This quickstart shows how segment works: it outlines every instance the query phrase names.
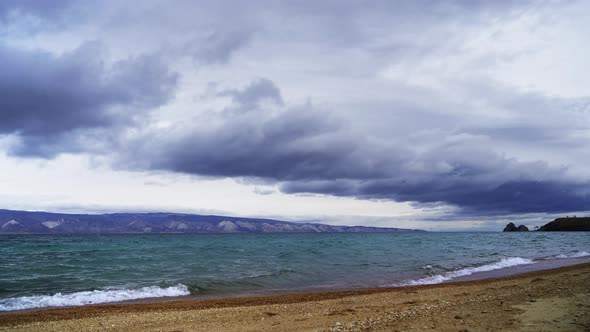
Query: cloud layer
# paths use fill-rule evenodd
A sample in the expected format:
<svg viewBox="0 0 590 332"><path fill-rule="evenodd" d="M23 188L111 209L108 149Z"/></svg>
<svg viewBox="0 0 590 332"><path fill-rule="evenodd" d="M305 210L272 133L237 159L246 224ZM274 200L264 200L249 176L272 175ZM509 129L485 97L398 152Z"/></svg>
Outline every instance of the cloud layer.
<svg viewBox="0 0 590 332"><path fill-rule="evenodd" d="M313 193L369 199L385 199L426 203L443 202L462 207L465 213L498 213L561 212L585 210L590 202L587 183L568 176L567 169L551 167L543 161L525 162L499 154L486 145L492 142L490 136L468 134L471 128L437 133L424 143L410 146L404 137L393 134L383 137L370 137L364 132L356 132L350 123L310 104L290 106L281 106L282 97L269 80L259 80L231 93L232 101L229 107L213 117L195 118L194 122L146 133L130 142L131 149L123 154L135 167L220 177L254 177L278 182L282 191L288 193ZM275 102L265 107L257 103L263 99Z"/></svg>
<svg viewBox="0 0 590 332"><path fill-rule="evenodd" d="M582 11L586 4L534 3L522 1L374 2L369 6L352 1L324 1L317 3L262 1L240 3L179 1L174 7L155 0L132 7L108 1L84 11L85 6L75 5L76 12L89 20L84 22L67 16L75 6L64 0L55 10L34 2L8 2L0 6L2 33L9 38L0 48L0 134L11 140L7 152L15 156L49 158L65 152L100 155L113 161L113 167L247 180L269 184L288 194L314 194L454 206L460 214L472 216L532 213L561 213L590 210L590 174L585 166L590 160L590 91L582 90L587 78L571 74L573 68L583 68L586 50L557 51L571 48L581 36L569 21L584 22L575 13ZM552 77L579 82L568 91L556 86ZM14 15L26 15L37 19L15 24ZM554 74L544 76L544 68Z"/></svg>

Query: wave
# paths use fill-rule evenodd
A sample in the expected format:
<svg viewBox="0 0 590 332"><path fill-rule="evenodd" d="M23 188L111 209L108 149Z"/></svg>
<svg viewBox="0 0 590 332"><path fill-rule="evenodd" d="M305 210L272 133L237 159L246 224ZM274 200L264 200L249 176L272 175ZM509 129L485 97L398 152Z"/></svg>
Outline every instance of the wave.
<svg viewBox="0 0 590 332"><path fill-rule="evenodd" d="M575 252L567 254L561 254L554 257L560 259L569 258L578 258L590 256L590 253L583 251L579 251Z"/></svg>
<svg viewBox="0 0 590 332"><path fill-rule="evenodd" d="M412 286L443 283L458 277L466 276L480 272L485 272L514 266L530 264L534 263L534 261L529 259L518 257L514 257L510 258L504 258L499 261L492 263L476 267L469 267L445 273L414 280L407 281L400 284L396 284L393 286Z"/></svg>
<svg viewBox="0 0 590 332"><path fill-rule="evenodd" d="M67 294L58 293L51 295L27 296L4 299L0 299L0 311L9 311L50 307L77 306L92 304L108 303L139 299L163 297L169 297L191 295L188 287L182 284L177 284L179 285L163 288L156 286L144 287L136 289L121 289L85 291Z"/></svg>

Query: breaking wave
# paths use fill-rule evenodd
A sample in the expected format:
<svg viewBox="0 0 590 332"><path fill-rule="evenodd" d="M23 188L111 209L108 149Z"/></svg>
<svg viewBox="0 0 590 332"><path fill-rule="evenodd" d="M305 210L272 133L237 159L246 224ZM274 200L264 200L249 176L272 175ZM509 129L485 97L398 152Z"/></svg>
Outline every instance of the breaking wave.
<svg viewBox="0 0 590 332"><path fill-rule="evenodd" d="M567 254L561 254L554 257L556 258L562 259L565 258L578 258L590 256L590 253L583 251L579 251L575 252Z"/></svg>
<svg viewBox="0 0 590 332"><path fill-rule="evenodd" d="M163 288L156 286L144 287L136 289L99 290L78 292L67 294L58 293L51 295L27 296L12 298L0 299L0 311L10 311L28 309L51 307L78 306L93 304L108 303L147 298L170 297L190 295L188 287L182 284L177 284L179 285Z"/></svg>
<svg viewBox="0 0 590 332"><path fill-rule="evenodd" d="M476 273L490 271L520 265L532 264L534 261L529 259L518 257L513 257L511 258L504 258L499 261L492 263L476 267L469 267L445 273L414 280L407 281L400 284L397 284L393 286L412 286L443 283L459 277L466 276Z"/></svg>

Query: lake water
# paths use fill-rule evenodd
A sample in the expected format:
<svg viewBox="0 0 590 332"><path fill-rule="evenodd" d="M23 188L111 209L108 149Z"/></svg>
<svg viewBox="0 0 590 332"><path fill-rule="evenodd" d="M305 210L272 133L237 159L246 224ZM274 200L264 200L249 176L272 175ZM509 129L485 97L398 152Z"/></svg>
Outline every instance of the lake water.
<svg viewBox="0 0 590 332"><path fill-rule="evenodd" d="M228 296L367 287L396 286L446 282L482 272L534 265L549 261L577 258L590 260L590 233L530 232L526 233L393 233L367 234L345 233L283 234L164 234L108 235L0 235L0 311L113 302L150 298L189 296Z"/></svg>

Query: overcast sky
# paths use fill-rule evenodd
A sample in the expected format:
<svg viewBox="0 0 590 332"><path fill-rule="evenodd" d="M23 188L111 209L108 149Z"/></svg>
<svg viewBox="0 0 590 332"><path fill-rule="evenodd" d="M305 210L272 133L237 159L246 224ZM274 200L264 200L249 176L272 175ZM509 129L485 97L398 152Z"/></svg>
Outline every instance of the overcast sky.
<svg viewBox="0 0 590 332"><path fill-rule="evenodd" d="M329 223L421 228L432 230L499 230L508 220L535 226L561 215L584 215L590 211L590 35L590 1L181 1L67 1L4 0L0 2L0 208L75 212L152 211L192 212L319 221Z"/></svg>

